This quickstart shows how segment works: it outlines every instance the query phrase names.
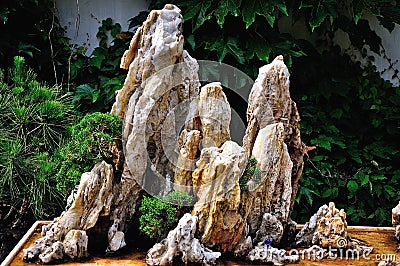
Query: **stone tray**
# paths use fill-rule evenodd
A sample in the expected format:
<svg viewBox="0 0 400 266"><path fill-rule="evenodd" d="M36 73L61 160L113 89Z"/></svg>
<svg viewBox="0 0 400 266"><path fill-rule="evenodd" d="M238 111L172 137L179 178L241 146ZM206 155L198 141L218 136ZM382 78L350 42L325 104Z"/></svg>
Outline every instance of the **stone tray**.
<svg viewBox="0 0 400 266"><path fill-rule="evenodd" d="M396 253L397 243L394 234L394 228L390 227L374 227L348 226L349 234L353 237L364 241L374 247L375 252L363 257L361 253L358 259L355 255L353 259L351 253L346 256L344 252L342 258L339 256L335 260L329 259L313 259L311 254L309 258L306 253L299 263L290 265L377 265L380 260L389 256L396 261L400 262L400 253ZM71 266L82 265L89 266L94 265L98 266L105 265L109 266L120 265L146 265L144 261L146 253L133 250L128 250L118 257L93 257L88 260L81 262L74 262L61 264ZM28 263L22 261L23 254L22 249L29 247L34 241L40 237L41 226L47 223L47 221L37 221L28 231L3 262L0 266L31 266L36 264ZM219 265L235 266L240 265L253 265L242 261L235 261L226 259L219 262ZM303 226L299 225L298 230Z"/></svg>

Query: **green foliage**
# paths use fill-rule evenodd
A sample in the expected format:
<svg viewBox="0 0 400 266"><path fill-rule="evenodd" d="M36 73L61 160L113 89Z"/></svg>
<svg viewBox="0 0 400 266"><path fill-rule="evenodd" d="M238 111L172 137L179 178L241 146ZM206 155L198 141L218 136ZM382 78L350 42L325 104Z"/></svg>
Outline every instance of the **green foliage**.
<svg viewBox="0 0 400 266"><path fill-rule="evenodd" d="M252 180L257 184L261 183L261 172L259 168L257 166L258 162L256 158L250 158L248 161L246 168L242 176L239 180L239 184L241 191L247 190L248 188L248 181Z"/></svg>
<svg viewBox="0 0 400 266"><path fill-rule="evenodd" d="M174 191L165 196L163 200L168 203L178 206L180 208L184 206L192 206L193 202L193 197L187 193L186 192Z"/></svg>
<svg viewBox="0 0 400 266"><path fill-rule="evenodd" d="M249 75L255 78L259 67L282 53L288 66L291 66L293 59L306 56L307 43L296 36L286 32L287 28L295 24L302 25L310 30L309 34L316 31L319 36L331 35L339 28L348 33L354 45L361 50L366 42L374 44L380 42L380 38L369 28L367 21L361 18L363 14L372 12L389 30L393 30L394 22L400 23L400 9L397 3L385 0L375 1L357 1L343 0L339 1L327 0L309 0L305 1L283 0L275 0L271 1L255 0L244 1L240 0L232 0L212 1L208 0L196 1L175 0L171 1L156 0L151 3L150 9L158 9L168 2L175 4L182 9L185 22L183 32L187 41L186 48L196 58L223 61L245 71ZM371 49L379 54L379 46L372 44ZM291 18L292 24L286 22ZM286 26L279 25L283 22Z"/></svg>
<svg viewBox="0 0 400 266"><path fill-rule="evenodd" d="M398 140L400 136L399 118L400 106L400 89L392 87L390 83L382 79L372 66L361 68L359 64L353 62L349 56L341 55L338 50L333 49L313 58L304 59L301 65L296 63L293 71L298 73L299 78L293 81L294 86L303 88L301 93L294 91L295 96L302 116L302 130L303 142L318 146L307 161L301 181L294 216L304 222L309 213L315 212L321 204L331 201L335 201L336 205L346 210L351 224L376 225L390 225L391 209L400 199L398 187L400 180L400 170L397 163L400 159L400 146Z"/></svg>
<svg viewBox="0 0 400 266"><path fill-rule="evenodd" d="M139 209L141 214L139 219L140 225L139 230L152 239L160 239L165 236L172 227L176 225L179 219L185 212L189 211L187 206L191 206L193 199L188 193L176 191L172 192L162 199L157 197L150 197L144 196Z"/></svg>
<svg viewBox="0 0 400 266"><path fill-rule="evenodd" d="M25 57L28 65L33 68L40 78L52 82L57 81L55 77L55 70L57 73L57 78L59 82L67 73L67 64L71 49L68 43L69 39L63 36L65 30L60 25L54 9L54 0L2 0L0 3L0 68L11 66L14 56L20 55Z"/></svg>
<svg viewBox="0 0 400 266"><path fill-rule="evenodd" d="M70 137L57 151L57 155L58 159L61 163L59 171L56 175L57 183L57 188L67 194L79 181L82 173L89 171L97 163L104 160L108 163L113 164L112 157L111 145L118 145L120 149L122 128L122 123L119 117L113 114L96 112L87 115L77 124L69 128L68 132Z"/></svg>
<svg viewBox="0 0 400 266"><path fill-rule="evenodd" d="M36 76L32 70L26 67L24 57L14 57L14 65L9 71L8 80L4 80L4 75L0 74L0 201L12 206L10 213L14 214L17 209L20 216L29 211L37 218L42 218L53 214L60 206L61 195L56 189L56 182L55 178L57 162L53 161L53 154L66 134L67 127L73 123L75 118L73 105L69 96L61 94L58 87L50 87L36 81Z"/></svg>
<svg viewBox="0 0 400 266"><path fill-rule="evenodd" d="M75 53L71 60L70 77L71 81L78 86L72 90L74 101L79 104L82 111L87 112L100 111L104 112L109 111L115 98L115 91L121 89L125 79L127 72L119 67L121 57L129 44L129 39L125 38L121 32L121 27L118 23L114 24L111 18L106 18L102 23L97 34L99 41L99 46L95 48L91 55L87 57L81 53ZM109 34L113 39L112 43L108 44L108 38Z"/></svg>

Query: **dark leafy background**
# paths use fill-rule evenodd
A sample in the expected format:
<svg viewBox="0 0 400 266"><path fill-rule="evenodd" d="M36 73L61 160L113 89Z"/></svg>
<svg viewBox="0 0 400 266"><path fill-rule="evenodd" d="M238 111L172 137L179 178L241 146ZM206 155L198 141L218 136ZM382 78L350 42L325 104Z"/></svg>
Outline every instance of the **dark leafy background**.
<svg viewBox="0 0 400 266"><path fill-rule="evenodd" d="M324 203L335 201L338 207L346 209L351 224L376 225L390 225L391 210L400 200L399 188L400 174L398 163L400 159L399 123L400 89L381 79L366 52L366 47L384 57L389 63L389 71L394 71L393 79L399 79L396 63L387 56L380 38L370 27L365 17L369 14L374 14L389 33L400 20L399 1L306 0L302 1L282 0L218 0L195 1L173 0L167 2L177 4L181 8L185 21L184 25L185 47L194 58L220 61L235 66L255 79L259 67L268 63L276 56L282 54L291 72L291 92L300 110L303 141L309 146L316 146L315 150L309 152L294 209L293 218L302 223ZM119 61L135 30L147 16L148 10L130 20L130 32L121 32L121 26L110 19L103 20L98 32L99 45L90 56L85 56L85 48L70 44L57 18L53 0L9 0L0 2L0 66L4 68L11 67L14 55L24 55L27 64L37 72L39 80L52 84L57 82L73 100L80 116L98 111L108 112L114 99L114 94L122 85L127 71L119 69ZM339 29L347 33L355 49L368 60L363 68L333 42L334 33ZM303 27L313 40L299 39L292 28L295 23ZM167 1L152 1L149 10L162 7ZM58 183L64 193L72 188ZM55 212L39 215L45 217L53 216ZM6 81L8 72L4 71ZM235 99L229 98L234 105Z"/></svg>

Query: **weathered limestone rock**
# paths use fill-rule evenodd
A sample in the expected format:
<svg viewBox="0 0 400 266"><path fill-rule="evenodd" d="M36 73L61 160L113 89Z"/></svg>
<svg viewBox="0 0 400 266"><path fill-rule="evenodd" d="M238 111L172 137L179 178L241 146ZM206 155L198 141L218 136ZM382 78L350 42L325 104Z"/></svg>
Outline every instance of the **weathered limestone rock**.
<svg viewBox="0 0 400 266"><path fill-rule="evenodd" d="M164 125L166 117L177 106L197 96L199 92L198 71L197 61L190 57L183 49L183 37L181 31L183 20L179 9L172 5L166 5L163 10L152 11L146 21L137 31L121 62L121 68L130 68L122 90L118 91L112 111L123 119L125 127L124 134L127 138L124 142L125 165L121 184L112 217L113 223L109 230L108 236L110 245L108 251L114 251L124 246L123 234L126 221L130 219L135 211L137 200L142 187L153 194L159 194L165 186L165 175L174 175L164 151L161 138L161 131L174 131L173 124ZM153 169L145 174L147 167ZM147 166L149 157L151 165Z"/></svg>
<svg viewBox="0 0 400 266"><path fill-rule="evenodd" d="M304 144L301 142L299 124L300 119L295 103L291 100L289 90L289 72L283 61L283 57L279 56L271 63L261 68L257 79L250 93L247 114L248 126L243 141L243 146L248 156L256 158L258 162L257 166L261 171L261 181L254 178L248 182L250 193L251 203L242 206L249 211L247 221L250 227L249 234L255 236L258 231L255 241L259 241L263 237L271 237L274 244L279 243L281 239L292 209L297 191L297 184L303 169ZM259 230L265 213L270 220L274 220L273 230L264 235Z"/></svg>
<svg viewBox="0 0 400 266"><path fill-rule="evenodd" d="M248 255L247 254L247 259L253 262L260 263L271 263L274 265L281 265L285 263L295 263L299 262L299 255L286 255L286 250L282 249L278 249L271 246L267 245L260 244L250 251Z"/></svg>
<svg viewBox="0 0 400 266"><path fill-rule="evenodd" d="M95 226L99 216L106 216L110 214L110 208L113 197L112 189L113 175L113 171L112 166L103 162L96 165L90 173L83 173L75 200L69 209L51 223L42 227L42 238L36 241L34 245L29 248L24 250L24 260L32 261L38 258L45 264L56 258L61 259L64 253L64 249L73 251L74 247L67 246L70 244L75 245L74 243L68 241L63 244L62 242L70 230L76 229L85 231ZM58 255L50 255L48 246L54 243L52 250L60 250L60 244L55 243L60 241L61 245L67 245L62 248L62 252L51 252Z"/></svg>
<svg viewBox="0 0 400 266"><path fill-rule="evenodd" d="M199 150L199 145L201 140L200 131L196 130L189 130L184 129L181 134L179 138L179 146L181 147L175 170L174 181L174 187L176 191L190 192L192 184L192 173L195 169L196 158Z"/></svg>
<svg viewBox="0 0 400 266"><path fill-rule="evenodd" d="M219 82L215 82L201 87L200 96L198 104L197 114L201 122L200 126L200 130L202 134L202 148L215 147L220 147L226 141L230 140L229 126L231 119L231 113L230 106Z"/></svg>
<svg viewBox="0 0 400 266"><path fill-rule="evenodd" d="M88 256L87 245L88 247L88 236L87 236L85 231L79 230L70 230L65 237L64 242L63 240L63 245L65 248L65 253L70 259L84 258Z"/></svg>
<svg viewBox="0 0 400 266"><path fill-rule="evenodd" d="M191 192L193 183L192 174L196 167L196 162L200 149L210 147L221 147L222 144L230 139L229 127L231 118L231 113L230 106L219 82L215 82L206 85L201 88L199 96L193 99L188 107L188 112L185 123L187 127L180 133L178 144L180 149L179 154L175 168L174 183L174 189L187 192Z"/></svg>
<svg viewBox="0 0 400 266"><path fill-rule="evenodd" d="M240 207L241 201L239 181L247 162L247 158L242 147L236 143L231 141L227 141L220 148L214 147L204 148L201 152L200 159L196 162L197 168L193 174L193 182L195 186L199 187L197 194L199 199L191 212L199 218L198 230L197 234L200 240L204 245L224 251L231 250L237 245L241 237L241 233L246 225L246 220L240 213Z"/></svg>
<svg viewBox="0 0 400 266"><path fill-rule="evenodd" d="M316 214L313 215L310 220L298 234L296 237L296 244L303 246L307 246L316 245L325 248L330 247L336 249L345 249L349 248L363 252L366 250L372 251L372 248L362 241L353 238L348 234L347 227L346 214L343 209L338 210L333 202L329 202L329 206L325 205L321 206Z"/></svg>
<svg viewBox="0 0 400 266"><path fill-rule="evenodd" d="M174 172L170 167L161 143L161 131L171 132L175 130L172 123L164 125L165 119L170 112L181 103L188 102L199 94L198 69L197 61L190 57L187 52L183 50L183 37L181 30L183 19L179 9L172 5L166 5L164 9L152 11L142 26L138 29L122 59L121 67L129 70L123 88L117 92L116 99L111 112L121 117L124 124L123 138L121 143L113 148L114 167L103 162L95 166L90 173L83 174L77 195L70 208L51 224L43 228L43 238L39 240L31 247L24 251L24 260L34 261L39 260L47 263L55 259L60 259L65 255L63 250L72 251L77 247L75 241L65 241L65 237L72 230L86 231L104 227L108 228L108 246L105 252L113 252L125 246L125 233L128 228L127 224L135 212L144 187L156 194L162 190L165 183L165 177L168 173L171 177ZM114 179L113 167L122 172L121 180ZM146 169L154 169L155 175L147 174ZM78 253L77 257L85 255L85 252ZM107 230L96 230L103 233ZM101 223L97 223L101 215ZM116 147L122 146L122 150Z"/></svg>
<svg viewBox="0 0 400 266"><path fill-rule="evenodd" d="M253 242L251 236L244 237L246 236L243 236L248 234L243 233L245 234L242 234L242 238L240 240L237 246L235 247L234 254L237 257L242 257L247 255L253 247Z"/></svg>
<svg viewBox="0 0 400 266"><path fill-rule="evenodd" d="M347 230L346 214L343 209L339 210L335 208L334 202L330 202L329 206L326 214L317 221L317 229L314 235L312 240L313 244L319 245L323 247L344 248L348 248L350 244Z"/></svg>
<svg viewBox="0 0 400 266"><path fill-rule="evenodd" d="M291 195L292 191L291 182L291 172L293 164L291 160L285 142L284 144L285 136L284 127L282 123L276 123L267 126L260 130L255 142L254 148L252 153L253 157L257 159L261 174L262 180L259 181L259 185L255 180L254 197L255 197L253 205L254 207L250 212L249 217L250 233L256 230L260 227L264 214L267 213L269 218L275 221L276 229L275 233L270 230L269 234L275 234L273 237L275 243L279 243L283 233L283 225L289 217ZM270 217L275 215L275 218Z"/></svg>
<svg viewBox="0 0 400 266"><path fill-rule="evenodd" d="M39 256L40 261L45 264L51 262L57 262L62 260L64 256L64 244L59 241L57 241L53 243L52 242L51 246L46 246Z"/></svg>
<svg viewBox="0 0 400 266"><path fill-rule="evenodd" d="M198 221L197 217L187 213L180 220L176 228L168 233L168 237L160 243L155 244L148 252L146 258L146 263L149 265L172 265L174 257L182 255L182 260L185 264L190 263L200 263L204 265L210 265L215 264L216 260L221 256L221 252L214 252L200 244L199 240L194 237L196 230L196 226Z"/></svg>
<svg viewBox="0 0 400 266"><path fill-rule="evenodd" d="M254 241L255 243L260 242L264 242L265 239L270 240L272 245L278 245L280 241L280 239L283 234L283 228L282 223L278 220L276 216L272 215L269 213L264 213L263 218L261 225L257 231L256 234Z"/></svg>
<svg viewBox="0 0 400 266"><path fill-rule="evenodd" d="M296 246L303 247L310 247L313 243L313 237L317 230L318 222L321 218L326 216L329 211L329 207L326 205L322 205L318 210L310 219L304 226L296 236Z"/></svg>

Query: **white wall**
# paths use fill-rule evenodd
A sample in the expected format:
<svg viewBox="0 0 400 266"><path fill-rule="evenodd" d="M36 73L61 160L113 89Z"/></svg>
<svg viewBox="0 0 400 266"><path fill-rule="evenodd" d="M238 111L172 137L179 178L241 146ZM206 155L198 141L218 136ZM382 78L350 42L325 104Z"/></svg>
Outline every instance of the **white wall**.
<svg viewBox="0 0 400 266"><path fill-rule="evenodd" d="M369 18L370 27L381 37L382 41L382 45L385 51L386 55L390 58L395 69L400 70L400 27L397 23L394 29L391 33L380 24L376 17ZM389 66L388 60L374 53L375 60L375 64L379 72L386 70ZM393 79L394 70L389 70L382 73L381 75L385 80L390 80L394 86L400 86L400 82L399 78L400 74Z"/></svg>
<svg viewBox="0 0 400 266"><path fill-rule="evenodd" d="M128 31L128 19L134 17L141 11L147 10L150 1L142 0L56 0L56 4L61 24L67 28L66 36L70 38L72 43L88 46L88 50L85 54L90 55L94 48L98 46L98 42L96 35L99 26L101 26L101 21L107 18L112 18L114 22L120 23L123 31ZM79 24L77 28L75 25L79 15Z"/></svg>
<svg viewBox="0 0 400 266"><path fill-rule="evenodd" d="M382 39L382 49L388 58L383 57L383 51L381 56L373 52L366 45L368 55L374 57L373 63L383 79L390 81L394 87L400 86L400 79L398 78L400 74L393 77L394 73L394 69L400 71L400 26L396 23L394 29L391 33L379 23L378 19L374 16L369 14L363 17L368 20L371 29L375 31L378 36ZM341 30L339 30L335 33L335 37L334 41L339 44L343 51L353 56L355 60L359 61L363 64L365 63L365 59L361 57L360 53L352 47L348 34ZM390 69L389 62L387 58L391 60L392 66Z"/></svg>
<svg viewBox="0 0 400 266"><path fill-rule="evenodd" d="M98 41L96 37L97 32L102 20L110 17L116 22L120 23L122 27L122 31L128 31L128 19L137 15L140 11L147 10L149 4L149 0L55 0L59 14L61 25L66 26L67 30L67 35L71 40L72 43L88 46L88 50L85 54L90 55L94 48L98 46ZM381 26L376 18L371 15L367 17L371 27L382 39L382 43L387 55L393 61L395 69L400 70L400 26L397 25L391 34L382 26ZM287 32L292 34L298 38L305 38L311 40L315 40L315 34L309 34L306 28L299 28L299 23L292 26L290 17L281 19L279 26L283 32ZM336 35L336 39L344 51L351 53L351 46L347 34L342 31L338 31ZM388 68L388 61L382 57L371 53L375 58L375 64L379 72L381 72ZM382 77L392 82L394 86L400 86L400 80L397 78L392 78L394 71L386 71L382 73ZM79 15L79 23L78 27L74 26Z"/></svg>

